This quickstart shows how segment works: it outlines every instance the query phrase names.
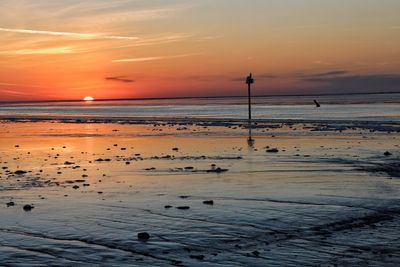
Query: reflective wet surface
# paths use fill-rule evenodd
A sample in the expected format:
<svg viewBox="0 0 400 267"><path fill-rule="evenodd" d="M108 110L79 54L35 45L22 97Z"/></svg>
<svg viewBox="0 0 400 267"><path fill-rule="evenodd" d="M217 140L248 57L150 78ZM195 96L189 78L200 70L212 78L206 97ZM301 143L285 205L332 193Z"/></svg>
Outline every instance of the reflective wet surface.
<svg viewBox="0 0 400 267"><path fill-rule="evenodd" d="M247 130L239 128L171 125L70 124L42 122L15 123L3 122L1 126L0 153L0 262L5 265L51 265L56 266L105 264L111 266L267 266L272 265L299 266L304 265L343 266L398 266L400 262L399 220L400 216L399 181L397 176L400 143L398 134L357 128L342 130L310 130L308 125L301 124L253 130L254 146L248 147ZM137 236L142 231L150 234L150 240L139 240ZM22 208L28 204L34 207L27 212Z"/></svg>

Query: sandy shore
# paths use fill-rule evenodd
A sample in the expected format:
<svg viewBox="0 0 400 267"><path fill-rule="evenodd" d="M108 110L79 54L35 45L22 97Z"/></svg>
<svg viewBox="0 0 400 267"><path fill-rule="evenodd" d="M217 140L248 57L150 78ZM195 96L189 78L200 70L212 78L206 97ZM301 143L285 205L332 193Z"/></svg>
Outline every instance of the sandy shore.
<svg viewBox="0 0 400 267"><path fill-rule="evenodd" d="M200 121L157 119L153 120L107 121L90 118L79 122L66 118L56 121L40 120L21 122L25 118L9 118L0 122L0 263L7 265L42 265L63 266L104 264L110 266L310 266L398 266L400 262L400 235L399 125L395 123L376 123L289 121L258 121L252 132L253 146L248 145L248 132L243 121L204 120ZM149 240L137 239L140 232L147 232L150 236Z"/></svg>

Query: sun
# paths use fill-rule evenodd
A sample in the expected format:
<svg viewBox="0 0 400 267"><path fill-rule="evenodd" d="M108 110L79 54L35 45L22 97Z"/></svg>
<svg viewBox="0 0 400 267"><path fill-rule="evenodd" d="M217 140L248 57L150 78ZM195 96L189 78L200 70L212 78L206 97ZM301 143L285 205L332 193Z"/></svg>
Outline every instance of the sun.
<svg viewBox="0 0 400 267"><path fill-rule="evenodd" d="M86 96L82 99L85 101L93 101L94 99L94 98L90 96Z"/></svg>

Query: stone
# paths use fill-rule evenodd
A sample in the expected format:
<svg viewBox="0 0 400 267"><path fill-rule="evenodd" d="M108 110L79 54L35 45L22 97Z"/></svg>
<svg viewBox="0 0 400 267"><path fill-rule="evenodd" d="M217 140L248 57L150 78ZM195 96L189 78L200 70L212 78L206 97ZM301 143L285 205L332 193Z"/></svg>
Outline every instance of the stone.
<svg viewBox="0 0 400 267"><path fill-rule="evenodd" d="M393 154L388 151L387 151L383 153L385 154L383 155L388 156L389 156Z"/></svg>
<svg viewBox="0 0 400 267"><path fill-rule="evenodd" d="M213 205L214 203L214 201L212 200L207 200L203 201L203 204L208 205Z"/></svg>
<svg viewBox="0 0 400 267"><path fill-rule="evenodd" d="M138 239L141 240L146 241L150 239L150 234L146 232L141 232L137 234Z"/></svg>
<svg viewBox="0 0 400 267"><path fill-rule="evenodd" d="M191 208L188 206L179 206L175 208L182 210L187 210Z"/></svg>
<svg viewBox="0 0 400 267"><path fill-rule="evenodd" d="M23 206L23 210L26 211L31 211L34 207L31 205L27 204Z"/></svg>

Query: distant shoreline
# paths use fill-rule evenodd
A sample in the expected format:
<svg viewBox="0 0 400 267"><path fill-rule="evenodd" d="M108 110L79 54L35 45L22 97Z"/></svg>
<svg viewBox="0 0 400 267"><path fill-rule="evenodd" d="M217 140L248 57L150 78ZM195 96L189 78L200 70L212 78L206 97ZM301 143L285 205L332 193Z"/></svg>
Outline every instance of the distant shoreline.
<svg viewBox="0 0 400 267"><path fill-rule="evenodd" d="M95 99L95 102L120 101L141 101L164 100L178 100L201 99L222 99L237 98L241 98L248 97L245 95L236 96L193 96L171 97L145 98L122 98L100 99ZM313 96L317 97L330 96L341 96L364 95L377 95L396 94L400 94L400 92L373 92L371 93L356 93L334 94L292 94L270 95L254 95L253 98L263 98L286 97L309 97ZM47 103L64 103L85 102L81 99L75 99L73 100L38 100L16 101L0 101L0 105L3 104L24 104Z"/></svg>
<svg viewBox="0 0 400 267"><path fill-rule="evenodd" d="M246 127L248 120L244 118L218 118L196 117L162 117L164 116L156 117L118 117L86 116L39 116L19 115L21 116L10 116L0 115L0 122L38 122L49 121L65 123L107 123L130 124L155 124L160 123L185 125L186 124L209 124L211 126L242 125ZM356 125L367 125L371 126L382 125L389 125L397 127L400 127L400 121L380 121L358 120L354 120L350 119L346 120L340 119L253 119L253 128L257 128L257 124L270 123L281 123L285 124L304 123L318 124L322 123Z"/></svg>

